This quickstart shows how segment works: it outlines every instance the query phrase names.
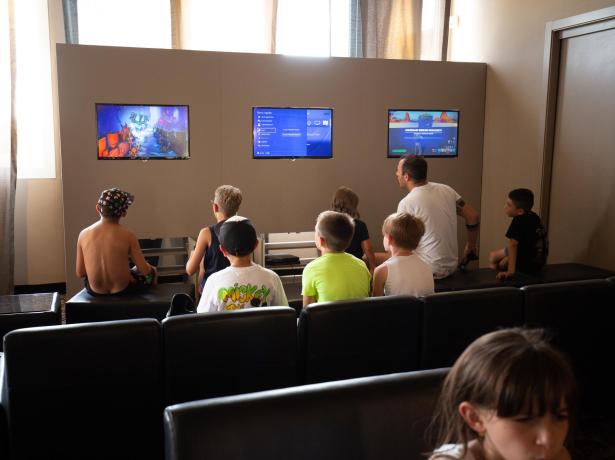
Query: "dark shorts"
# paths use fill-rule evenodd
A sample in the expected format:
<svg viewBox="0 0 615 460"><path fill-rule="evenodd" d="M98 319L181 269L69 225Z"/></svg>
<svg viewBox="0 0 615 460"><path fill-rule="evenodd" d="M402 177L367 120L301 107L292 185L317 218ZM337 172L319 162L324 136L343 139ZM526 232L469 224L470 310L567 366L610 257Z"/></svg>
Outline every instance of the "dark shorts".
<svg viewBox="0 0 615 460"><path fill-rule="evenodd" d="M156 270L154 266L153 269L148 275L143 275L137 272L136 267L132 267L134 268L130 271L132 279L126 288L116 293L110 294L102 294L94 292L92 289L87 278L84 279L85 290L92 296L111 296L134 295L140 294L147 290L154 282L156 278Z"/></svg>

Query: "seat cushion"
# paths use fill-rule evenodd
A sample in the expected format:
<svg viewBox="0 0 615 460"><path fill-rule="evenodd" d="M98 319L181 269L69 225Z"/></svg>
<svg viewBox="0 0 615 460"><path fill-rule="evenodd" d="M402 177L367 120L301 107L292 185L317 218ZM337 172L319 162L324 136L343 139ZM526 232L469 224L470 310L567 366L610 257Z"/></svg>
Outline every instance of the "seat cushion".
<svg viewBox="0 0 615 460"><path fill-rule="evenodd" d="M92 296L84 289L67 301L65 306L66 312L66 320L67 324L76 323L106 321L140 318L153 318L160 321L166 317L174 293L186 293L192 296L193 288L192 284L176 283L166 283L153 286L141 294L135 295L118 295Z"/></svg>
<svg viewBox="0 0 615 460"><path fill-rule="evenodd" d="M446 278L434 280L435 288L435 292L441 292L502 287L519 287L538 282L535 278L527 274L519 273L514 277L506 280L500 280L496 278L497 271L489 268L482 268L478 269L462 271L458 271Z"/></svg>

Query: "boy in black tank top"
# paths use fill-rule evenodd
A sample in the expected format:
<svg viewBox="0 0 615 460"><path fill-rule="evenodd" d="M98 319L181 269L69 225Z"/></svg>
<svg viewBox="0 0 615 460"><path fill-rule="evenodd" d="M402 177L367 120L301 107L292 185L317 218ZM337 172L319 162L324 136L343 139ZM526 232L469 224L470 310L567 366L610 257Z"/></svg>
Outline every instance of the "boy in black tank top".
<svg viewBox="0 0 615 460"><path fill-rule="evenodd" d="M528 189L514 189L509 194L505 206L505 214L513 219L505 235L509 240L508 247L490 252L490 264L493 269L500 270L497 276L499 280L513 277L516 272L535 273L541 268L544 263L538 252L538 244L544 236L544 228L538 215L531 210L534 202L533 193Z"/></svg>
<svg viewBox="0 0 615 460"><path fill-rule="evenodd" d="M219 232L221 226L228 218L237 214L242 200L242 195L239 189L230 185L222 185L216 189L212 203L212 209L217 223L201 229L198 236L195 248L186 265L186 273L191 276L199 270L199 293L201 292L207 278L213 273L229 266L229 262L220 251Z"/></svg>

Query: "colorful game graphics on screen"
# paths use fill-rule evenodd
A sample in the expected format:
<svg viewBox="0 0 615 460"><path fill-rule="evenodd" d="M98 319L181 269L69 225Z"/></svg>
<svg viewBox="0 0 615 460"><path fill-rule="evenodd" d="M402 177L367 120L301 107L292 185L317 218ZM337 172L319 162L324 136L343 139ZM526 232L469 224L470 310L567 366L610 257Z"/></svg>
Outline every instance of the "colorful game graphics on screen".
<svg viewBox="0 0 615 460"><path fill-rule="evenodd" d="M253 158L288 158L292 159L305 158L332 158L332 108L289 108L253 107Z"/></svg>
<svg viewBox="0 0 615 460"><path fill-rule="evenodd" d="M400 157L406 154L411 154L429 157L456 157L458 153L458 139L459 111L423 110L407 110L393 109L389 111L388 148L387 157Z"/></svg>
<svg viewBox="0 0 615 460"><path fill-rule="evenodd" d="M140 105L96 104L97 128L97 159L189 159L189 125L188 106L184 105L173 106L169 105Z"/></svg>

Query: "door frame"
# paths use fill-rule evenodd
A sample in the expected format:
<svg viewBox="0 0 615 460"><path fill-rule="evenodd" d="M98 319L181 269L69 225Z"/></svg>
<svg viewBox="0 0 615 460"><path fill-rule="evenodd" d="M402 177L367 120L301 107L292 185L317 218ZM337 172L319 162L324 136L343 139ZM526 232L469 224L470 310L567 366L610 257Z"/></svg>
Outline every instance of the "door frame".
<svg viewBox="0 0 615 460"><path fill-rule="evenodd" d="M546 23L543 68L543 84L541 90L541 98L544 102L545 109L541 117L540 132L543 148L542 157L540 214L544 225L548 230L549 220L555 132L560 71L561 41L564 39L610 29L615 28L615 6L613 6L567 18Z"/></svg>

